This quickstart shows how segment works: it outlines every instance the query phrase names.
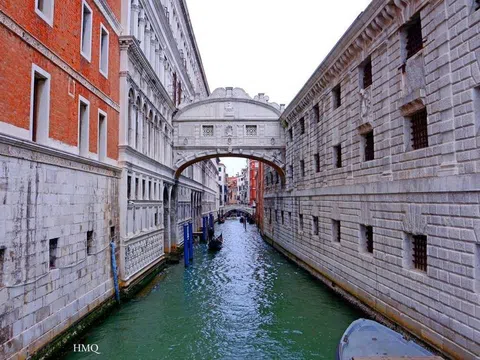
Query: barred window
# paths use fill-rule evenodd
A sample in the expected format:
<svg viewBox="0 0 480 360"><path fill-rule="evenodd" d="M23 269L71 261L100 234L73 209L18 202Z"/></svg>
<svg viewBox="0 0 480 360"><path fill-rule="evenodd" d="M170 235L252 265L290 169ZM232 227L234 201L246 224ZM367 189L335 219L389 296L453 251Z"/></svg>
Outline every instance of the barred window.
<svg viewBox="0 0 480 360"><path fill-rule="evenodd" d="M313 115L315 123L319 123L321 119L322 115L321 112L321 108L322 106L320 102L313 107Z"/></svg>
<svg viewBox="0 0 480 360"><path fill-rule="evenodd" d="M333 156L334 166L337 168L341 168L342 166L342 157L341 148L341 144L337 144L339 145L333 147Z"/></svg>
<svg viewBox="0 0 480 360"><path fill-rule="evenodd" d="M55 269L57 266L57 256L58 242L58 238L54 238L49 240L49 268L51 269Z"/></svg>
<svg viewBox="0 0 480 360"><path fill-rule="evenodd" d="M302 117L299 122L300 129L300 133L301 135L305 134L305 119L306 118Z"/></svg>
<svg viewBox="0 0 480 360"><path fill-rule="evenodd" d="M305 167L304 160L300 160L300 172L302 177L306 176L305 175Z"/></svg>
<svg viewBox="0 0 480 360"><path fill-rule="evenodd" d="M427 236L423 235L412 235L412 255L413 265L415 269L427 272Z"/></svg>
<svg viewBox="0 0 480 360"><path fill-rule="evenodd" d="M92 255L93 251L93 231L87 231L87 255Z"/></svg>
<svg viewBox="0 0 480 360"><path fill-rule="evenodd" d="M283 226L285 222L284 221L284 212L282 209L281 214L281 220Z"/></svg>
<svg viewBox="0 0 480 360"><path fill-rule="evenodd" d="M333 99L333 108L336 109L341 106L341 85L339 84L332 89Z"/></svg>
<svg viewBox="0 0 480 360"><path fill-rule="evenodd" d="M411 127L411 146L413 150L415 150L423 148L428 147L428 137L427 116L427 112L425 108L413 114L410 119Z"/></svg>
<svg viewBox="0 0 480 360"><path fill-rule="evenodd" d="M339 220L333 220L332 218L332 238L333 242L335 242L339 243L341 239L341 225Z"/></svg>
<svg viewBox="0 0 480 360"><path fill-rule="evenodd" d="M290 141L293 141L293 131L291 127L288 132L289 132L289 137Z"/></svg>
<svg viewBox="0 0 480 360"><path fill-rule="evenodd" d="M214 135L214 126L212 125L203 125L202 128L202 132L204 137L213 137Z"/></svg>
<svg viewBox="0 0 480 360"><path fill-rule="evenodd" d="M407 59L411 57L421 50L423 47L422 28L420 15L419 13L414 16L410 22L405 25L406 41L406 45Z"/></svg>
<svg viewBox="0 0 480 360"><path fill-rule="evenodd" d="M315 154L314 155L314 159L315 171L316 173L320 172L320 161L319 154L317 153Z"/></svg>
<svg viewBox="0 0 480 360"><path fill-rule="evenodd" d="M313 233L314 235L318 235L319 233L319 223L318 218L317 216L313 216Z"/></svg>
<svg viewBox="0 0 480 360"><path fill-rule="evenodd" d="M278 223L278 210L275 210L275 222Z"/></svg>
<svg viewBox="0 0 480 360"><path fill-rule="evenodd" d="M372 129L371 131L365 134L364 137L364 157L365 161L369 161L374 160L374 134Z"/></svg>
<svg viewBox="0 0 480 360"><path fill-rule="evenodd" d="M371 59L372 58L368 57L363 64L362 69L362 81L363 89L365 89L372 85L373 80L372 73L372 66Z"/></svg>
<svg viewBox="0 0 480 360"><path fill-rule="evenodd" d="M304 225L303 218L303 214L299 214L299 227L300 231L303 231Z"/></svg>
<svg viewBox="0 0 480 360"><path fill-rule="evenodd" d="M255 125L246 125L246 136L257 136L257 126Z"/></svg>

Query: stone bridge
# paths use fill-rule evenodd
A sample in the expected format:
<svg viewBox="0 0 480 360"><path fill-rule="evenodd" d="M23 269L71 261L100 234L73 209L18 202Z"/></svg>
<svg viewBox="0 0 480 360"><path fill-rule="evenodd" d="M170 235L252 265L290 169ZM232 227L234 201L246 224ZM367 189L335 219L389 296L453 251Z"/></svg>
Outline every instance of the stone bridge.
<svg viewBox="0 0 480 360"><path fill-rule="evenodd" d="M220 210L224 215L228 213L229 212L236 210L240 212L243 212L248 214L251 216L253 215L255 210L254 208L247 205L237 204L233 204L231 205L227 205L225 206L220 208Z"/></svg>
<svg viewBox="0 0 480 360"><path fill-rule="evenodd" d="M275 168L283 180L285 175L285 138L284 131L279 120L283 106L274 103L270 103L268 97L263 94L259 94L252 99L242 88L217 88L208 98L181 105L173 120L174 132L174 162L175 176L178 178L184 169L196 162L211 158L224 157L243 157L261 161Z"/></svg>

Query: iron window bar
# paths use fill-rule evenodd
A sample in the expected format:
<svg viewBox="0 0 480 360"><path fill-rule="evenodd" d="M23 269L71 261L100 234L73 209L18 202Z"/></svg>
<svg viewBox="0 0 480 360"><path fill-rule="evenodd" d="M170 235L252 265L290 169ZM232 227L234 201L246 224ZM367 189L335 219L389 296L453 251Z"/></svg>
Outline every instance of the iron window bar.
<svg viewBox="0 0 480 360"><path fill-rule="evenodd" d="M423 148L428 147L428 136L427 117L427 113L426 109L423 109L412 115L411 120L412 142L412 146L413 150L415 150Z"/></svg>
<svg viewBox="0 0 480 360"><path fill-rule="evenodd" d="M415 269L427 272L427 236L423 235L413 235L413 250L412 255L413 259L413 264Z"/></svg>
<svg viewBox="0 0 480 360"><path fill-rule="evenodd" d="M418 15L406 26L406 40L407 60L421 50L423 47L422 29L420 16Z"/></svg>
<svg viewBox="0 0 480 360"><path fill-rule="evenodd" d="M366 248L367 252L372 253L373 253L373 227L371 226L365 226L365 232Z"/></svg>
<svg viewBox="0 0 480 360"><path fill-rule="evenodd" d="M369 161L374 160L374 137L373 130L365 134L365 148L364 146L365 154L365 161Z"/></svg>

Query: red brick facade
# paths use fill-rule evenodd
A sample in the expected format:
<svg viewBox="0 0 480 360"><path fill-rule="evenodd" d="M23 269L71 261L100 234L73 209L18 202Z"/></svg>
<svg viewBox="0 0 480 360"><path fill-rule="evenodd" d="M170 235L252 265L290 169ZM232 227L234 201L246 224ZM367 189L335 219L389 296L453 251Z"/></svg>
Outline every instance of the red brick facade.
<svg viewBox="0 0 480 360"><path fill-rule="evenodd" d="M30 129L30 118L32 71L33 63L51 75L50 84L50 101L49 134L50 139L72 147L78 146L78 122L79 94L90 102L89 147L90 153L97 153L98 109L107 112L107 157L117 160L118 149L119 57L119 42L116 33L93 0L85 0L92 10L91 58L90 62L80 54L80 39L82 15L82 1L54 1L53 28L35 12L35 0L24 2L7 0L0 2L0 11L10 19L0 27L0 44L2 44L2 58L0 62L0 75L4 91L0 92L0 105L1 121L26 130ZM101 23L109 33L109 44L108 79L99 72L100 34ZM120 17L120 0L107 0L108 5L113 9L116 17ZM72 77L75 73L83 78L91 86L88 90ZM23 39L16 31L25 31L26 35ZM91 91L95 87L97 95ZM56 63L49 59L56 58Z"/></svg>
<svg viewBox="0 0 480 360"><path fill-rule="evenodd" d="M255 178L256 184L256 199L257 197L256 204L255 215L257 224L261 232L263 232L264 206L264 180L265 166L263 162L258 162L258 167Z"/></svg>

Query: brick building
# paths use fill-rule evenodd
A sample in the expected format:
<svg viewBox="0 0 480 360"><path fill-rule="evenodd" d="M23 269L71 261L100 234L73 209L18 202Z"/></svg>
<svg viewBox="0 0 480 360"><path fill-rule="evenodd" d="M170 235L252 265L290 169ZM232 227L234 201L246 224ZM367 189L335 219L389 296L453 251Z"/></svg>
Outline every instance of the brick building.
<svg viewBox="0 0 480 360"><path fill-rule="evenodd" d="M480 273L479 150L478 131L480 123L480 3L474 0L430 1L400 0L374 0L356 20L317 69L282 115L287 139L286 157L287 173L285 186L278 182L274 173L266 170L266 180L264 232L282 251L344 294L349 294L451 357L458 359L477 359L480 352Z"/></svg>
<svg viewBox="0 0 480 360"><path fill-rule="evenodd" d="M0 43L3 49L0 64L1 91L0 97L0 194L2 201L0 207L0 330L0 358L33 353L79 318L113 294L113 284L110 266L110 240L117 241L119 228L118 207L118 169L119 71L120 0L44 1L4 1L0 2Z"/></svg>
<svg viewBox="0 0 480 360"><path fill-rule="evenodd" d="M259 161L250 159L248 159L248 187L249 185L248 192L249 192L248 197L248 204L251 206L257 203L258 199L257 194L257 174L259 165Z"/></svg>

